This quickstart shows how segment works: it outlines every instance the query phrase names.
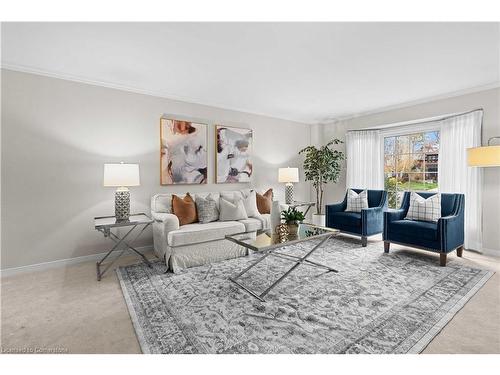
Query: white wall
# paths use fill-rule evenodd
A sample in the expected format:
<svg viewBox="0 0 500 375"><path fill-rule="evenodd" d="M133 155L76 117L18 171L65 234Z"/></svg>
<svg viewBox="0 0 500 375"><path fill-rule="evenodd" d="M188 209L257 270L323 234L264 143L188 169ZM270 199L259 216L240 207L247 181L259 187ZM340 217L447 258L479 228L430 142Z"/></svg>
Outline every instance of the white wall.
<svg viewBox="0 0 500 375"><path fill-rule="evenodd" d="M149 212L149 200L152 194L160 192L172 192L226 190L248 187L248 184L213 184L215 152L213 123L244 126L254 129L254 174L251 186L262 188L274 187L278 198L283 199L283 186L277 182L277 168L284 166L301 166L301 159L296 152L310 143L310 125L182 102L2 69L2 138L1 214L2 228L2 269L99 253L108 249L110 242L93 229L93 217L113 214L114 189L102 187L103 162L139 162L141 170L141 187L131 188L132 212ZM199 119L209 123L209 185L160 186L159 171L159 119L162 114L171 114L193 119ZM308 184L303 182L296 185L295 190L297 199L310 199ZM151 232L146 232L138 245L152 244Z"/></svg>
<svg viewBox="0 0 500 375"><path fill-rule="evenodd" d="M493 89L420 104L373 114L356 117L330 124L320 125L313 125L313 142L323 143L332 138L338 138L345 141L345 135L347 131L393 123L414 120L480 108L484 109L482 140L484 145L491 136L500 136L500 89ZM483 246L485 251L500 254L500 167L484 168L483 201ZM338 184L328 186L325 201L327 203L335 202L343 198L345 191L345 168ZM345 144L340 148L345 151Z"/></svg>

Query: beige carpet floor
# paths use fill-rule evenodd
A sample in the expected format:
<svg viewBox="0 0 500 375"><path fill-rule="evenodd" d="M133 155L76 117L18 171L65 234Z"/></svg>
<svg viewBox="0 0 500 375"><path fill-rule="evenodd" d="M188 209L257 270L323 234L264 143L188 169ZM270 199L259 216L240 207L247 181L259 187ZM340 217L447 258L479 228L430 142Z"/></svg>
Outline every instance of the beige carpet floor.
<svg viewBox="0 0 500 375"><path fill-rule="evenodd" d="M81 353L141 353L115 271L110 270L100 282L96 281L94 261L76 265L5 277L1 281L1 348L4 353L18 350L25 351ZM465 251L462 260L453 253L448 258L473 266L492 270L496 273L457 314L452 320L435 338L423 353L500 353L500 259ZM129 256L120 259L116 265L124 265L138 262L137 257ZM438 256L427 252L422 253L434 257L438 263ZM398 251L401 247L394 246L390 251ZM403 250L418 252L418 250Z"/></svg>

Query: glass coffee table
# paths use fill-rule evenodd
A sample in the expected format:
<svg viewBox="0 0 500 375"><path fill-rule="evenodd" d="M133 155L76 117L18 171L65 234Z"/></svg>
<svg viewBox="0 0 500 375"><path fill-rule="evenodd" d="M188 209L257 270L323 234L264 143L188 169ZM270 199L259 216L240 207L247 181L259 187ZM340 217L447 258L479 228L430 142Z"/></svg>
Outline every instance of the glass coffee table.
<svg viewBox="0 0 500 375"><path fill-rule="evenodd" d="M243 233L228 235L224 238L256 252L262 253L262 256L239 273L229 278L234 283L239 287L258 299L265 302L264 297L274 288L278 285L293 271L301 264L325 269L329 272L338 272L338 271L326 265L309 260L308 258L327 241L333 236L335 236L340 232L337 229L322 227L311 224L303 223L299 225L297 234L281 234L273 233L269 230L263 231L258 231L256 238L249 238L245 239ZM243 285L238 279L263 260L269 256L274 256L291 261L293 264L285 273L260 294ZM289 245L311 240L320 239L321 241L317 244L302 257L287 254L277 250Z"/></svg>

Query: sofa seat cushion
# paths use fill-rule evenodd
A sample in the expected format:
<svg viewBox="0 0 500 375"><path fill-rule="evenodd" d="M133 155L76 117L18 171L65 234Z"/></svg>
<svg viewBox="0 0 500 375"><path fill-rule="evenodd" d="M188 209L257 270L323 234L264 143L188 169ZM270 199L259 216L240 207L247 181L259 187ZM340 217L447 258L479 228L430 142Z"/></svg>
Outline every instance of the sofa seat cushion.
<svg viewBox="0 0 500 375"><path fill-rule="evenodd" d="M263 222L257 218L246 218L248 219L239 220L238 222L244 224L246 232L253 232L262 229L263 225Z"/></svg>
<svg viewBox="0 0 500 375"><path fill-rule="evenodd" d="M262 214L260 215L255 217L255 219L259 220L261 222L263 231L264 230L266 230L270 229L271 225L270 224L270 214Z"/></svg>
<svg viewBox="0 0 500 375"><path fill-rule="evenodd" d="M361 225L361 214L357 212L334 212L331 214L333 217L333 223L336 224L340 224L352 227L360 227Z"/></svg>
<svg viewBox="0 0 500 375"><path fill-rule="evenodd" d="M167 242L169 246L179 246L205 242L210 241L224 239L226 235L246 232L244 223L233 221L228 221L224 222L216 221L217 222L203 223L196 223L184 225L178 229L170 232L168 234Z"/></svg>
<svg viewBox="0 0 500 375"><path fill-rule="evenodd" d="M390 223L389 232L397 234L400 236L405 236L413 238L421 238L429 240L437 240L438 236L437 223L433 222L421 221L417 221L404 219L400 220L394 221Z"/></svg>

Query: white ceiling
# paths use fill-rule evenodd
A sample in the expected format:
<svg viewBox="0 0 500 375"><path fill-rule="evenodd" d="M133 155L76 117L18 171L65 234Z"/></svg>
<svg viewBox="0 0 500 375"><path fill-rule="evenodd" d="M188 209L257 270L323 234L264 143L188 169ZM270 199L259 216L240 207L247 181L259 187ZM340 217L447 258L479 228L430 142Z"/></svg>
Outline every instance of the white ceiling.
<svg viewBox="0 0 500 375"><path fill-rule="evenodd" d="M326 122L335 118L419 100L499 82L499 24L492 23L2 23L2 65L7 68L35 72L127 89L165 97L310 123Z"/></svg>

